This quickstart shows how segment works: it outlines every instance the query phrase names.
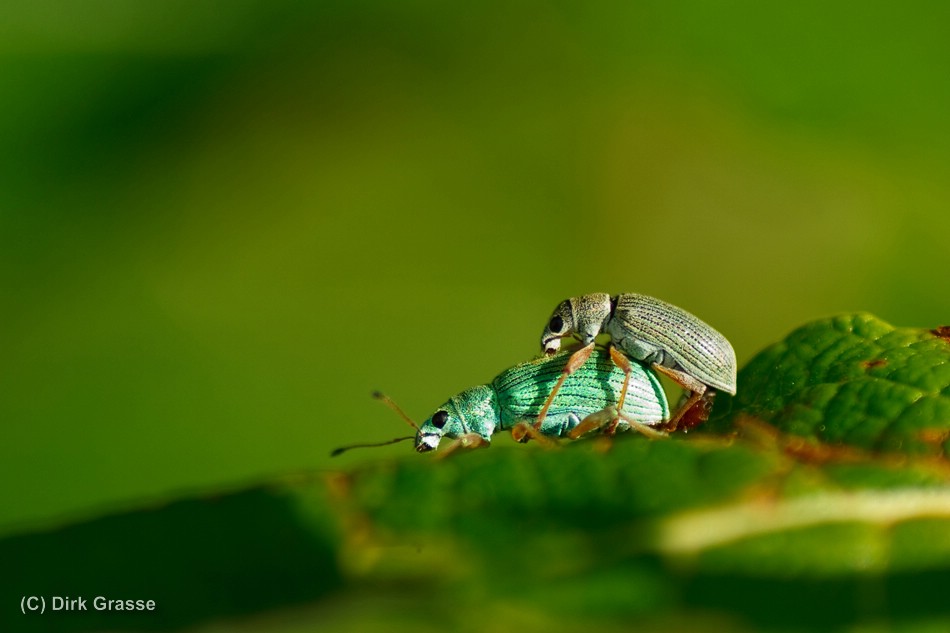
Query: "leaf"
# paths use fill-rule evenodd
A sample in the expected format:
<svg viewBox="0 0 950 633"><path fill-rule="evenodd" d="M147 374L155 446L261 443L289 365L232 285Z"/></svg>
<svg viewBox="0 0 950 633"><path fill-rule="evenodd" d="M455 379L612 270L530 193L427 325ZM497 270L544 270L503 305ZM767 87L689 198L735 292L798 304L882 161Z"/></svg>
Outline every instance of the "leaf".
<svg viewBox="0 0 950 633"><path fill-rule="evenodd" d="M846 445L860 449L945 457L950 436L950 346L944 330L898 329L868 314L854 314L816 321L794 331L784 340L759 353L740 371L738 393L731 404L731 413L710 425L720 430L732 426L739 417L759 419L784 432L819 442Z"/></svg>
<svg viewBox="0 0 950 633"><path fill-rule="evenodd" d="M291 492L275 484L188 498L93 519L60 528L0 539L0 556L5 572L0 577L0 592L8 604L0 616L0 631L171 630L215 617L240 615L300 603L323 596L341 585L341 575L336 565L336 546L326 525L326 502L306 503L311 512L301 513L301 503L311 494L321 495L319 489L304 487ZM98 595L106 599L155 600L155 611L97 611L93 601ZM26 595L46 598L46 614L20 614L19 600ZM54 610L54 596L86 599L86 611Z"/></svg>
<svg viewBox="0 0 950 633"><path fill-rule="evenodd" d="M91 630L108 629L173 630L255 613L241 622L241 630L434 630L565 631L594 626L600 630L801 631L870 629L941 630L950 624L945 589L950 580L950 472L941 445L926 439L945 430L947 341L931 332L894 328L866 314L809 323L756 357L740 372L738 396L719 400L709 429L655 442L630 433L611 442L579 441L554 450L504 444L439 461L415 454L342 473L312 474L116 514L48 531L0 539L3 595L69 595L157 599L157 613L2 614L0 630Z"/></svg>

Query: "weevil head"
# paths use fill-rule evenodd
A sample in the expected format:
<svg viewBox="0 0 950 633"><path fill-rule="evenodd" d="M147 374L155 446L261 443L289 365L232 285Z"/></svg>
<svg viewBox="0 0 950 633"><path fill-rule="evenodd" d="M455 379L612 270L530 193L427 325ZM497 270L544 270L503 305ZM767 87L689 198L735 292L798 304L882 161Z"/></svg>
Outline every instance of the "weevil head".
<svg viewBox="0 0 950 633"><path fill-rule="evenodd" d="M453 397L421 424L415 438L415 447L418 452L427 452L437 449L443 437L455 439L468 434L477 434L488 442L500 422L500 414L494 389L489 385L482 385L468 389Z"/></svg>
<svg viewBox="0 0 950 633"><path fill-rule="evenodd" d="M448 409L454 409L449 402L438 410L431 416L422 423L416 435L415 442L416 451L421 453L431 451L437 449L442 438L455 422L451 417Z"/></svg>
<svg viewBox="0 0 950 633"><path fill-rule="evenodd" d="M567 299L559 304L552 315L542 335L541 343L545 353L550 355L559 351L561 338L573 335L585 346L593 342L605 327L611 316L613 306L610 296L605 293L595 293Z"/></svg>
<svg viewBox="0 0 950 633"><path fill-rule="evenodd" d="M542 334L541 341L541 346L545 353L549 355L556 353L560 348L561 343L560 339L573 334L575 330L574 310L572 305L573 299L568 299L563 301L557 306L552 314L550 319Z"/></svg>

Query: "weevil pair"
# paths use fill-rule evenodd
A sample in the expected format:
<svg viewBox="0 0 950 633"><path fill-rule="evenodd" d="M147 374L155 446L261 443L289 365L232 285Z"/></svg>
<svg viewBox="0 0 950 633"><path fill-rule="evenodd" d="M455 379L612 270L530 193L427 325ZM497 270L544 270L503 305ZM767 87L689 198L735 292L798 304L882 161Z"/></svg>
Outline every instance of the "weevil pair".
<svg viewBox="0 0 950 633"><path fill-rule="evenodd" d="M706 420L716 390L736 394L736 361L732 346L719 332L688 312L663 301L642 294L611 295L600 293L566 299L557 306L542 334L541 345L546 357L512 367L498 375L490 384L473 387L451 398L421 425L417 425L386 397L376 394L417 430L415 435L383 444L414 438L417 452L435 451L443 437L455 440L450 448L488 446L494 433L507 429L520 441L567 437L574 439L595 429L609 435L632 428L650 437L661 437L668 431L694 426ZM663 373L684 389L684 395L673 417L655 372ZM560 351L561 339L572 336L581 344L577 351ZM595 338L602 333L611 336L609 351L595 348ZM363 444L337 449L333 454L358 446L376 446Z"/></svg>

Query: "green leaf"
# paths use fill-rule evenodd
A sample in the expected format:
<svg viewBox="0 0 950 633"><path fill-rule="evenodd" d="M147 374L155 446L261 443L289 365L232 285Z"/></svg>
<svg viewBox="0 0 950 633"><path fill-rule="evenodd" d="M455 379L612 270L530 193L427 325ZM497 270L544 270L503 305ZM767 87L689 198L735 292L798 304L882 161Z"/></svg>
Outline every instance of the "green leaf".
<svg viewBox="0 0 950 633"><path fill-rule="evenodd" d="M504 631L565 631L594 626L599 630L796 631L873 629L936 630L950 626L950 609L944 594L950 580L950 473L940 443L927 439L946 432L947 342L939 333L894 328L866 314L809 323L757 356L740 372L738 396L720 400L708 429L657 442L630 433L611 442L579 441L554 450L504 444L442 460L415 454L342 473L309 474L114 514L46 531L0 539L0 594L18 599L26 595L155 599L155 613L2 613L0 630L177 630L215 620L240 618L244 631L484 629Z"/></svg>
<svg viewBox="0 0 950 633"><path fill-rule="evenodd" d="M753 358L740 372L738 392L730 405L725 403L716 411L729 409L729 414L711 422L712 429L725 430L741 418L761 420L784 432L818 442L849 446L862 449L944 457L950 435L950 343L941 330L896 328L866 313L819 320L801 327Z"/></svg>

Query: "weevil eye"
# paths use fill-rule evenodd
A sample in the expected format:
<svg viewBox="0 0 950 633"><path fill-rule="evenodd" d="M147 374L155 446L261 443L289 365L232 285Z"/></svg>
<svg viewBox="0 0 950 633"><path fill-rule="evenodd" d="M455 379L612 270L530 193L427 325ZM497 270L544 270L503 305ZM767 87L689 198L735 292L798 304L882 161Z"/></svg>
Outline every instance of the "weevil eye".
<svg viewBox="0 0 950 633"><path fill-rule="evenodd" d="M440 410L433 415L431 420L434 427L441 429L445 426L448 417L448 413L444 410Z"/></svg>
<svg viewBox="0 0 950 633"><path fill-rule="evenodd" d="M556 334L561 332L564 325L563 320L560 316L556 315L552 317L552 318L549 324L549 329L551 332Z"/></svg>

